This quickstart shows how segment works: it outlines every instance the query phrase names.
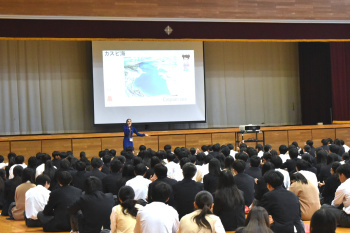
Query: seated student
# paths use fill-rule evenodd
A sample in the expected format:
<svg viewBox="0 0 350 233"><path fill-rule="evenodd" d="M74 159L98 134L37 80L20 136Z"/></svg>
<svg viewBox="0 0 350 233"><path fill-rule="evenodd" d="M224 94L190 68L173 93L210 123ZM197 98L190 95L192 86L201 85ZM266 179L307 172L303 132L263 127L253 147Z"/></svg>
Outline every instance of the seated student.
<svg viewBox="0 0 350 233"><path fill-rule="evenodd" d="M43 225L44 232L54 232L69 231L71 230L70 221L70 216L68 215L67 208L69 206L77 200L78 200L82 192L81 190L77 188L69 185L72 181L72 175L67 171L63 171L58 173L57 180L58 178L59 187L51 192L48 202L43 211L40 211L37 216Z"/></svg>
<svg viewBox="0 0 350 233"><path fill-rule="evenodd" d="M319 192L318 187L318 183L317 179L316 174L312 172L307 170L309 165L308 162L302 159L300 160L298 160L296 164L296 168L297 172L298 172L303 175L306 179L307 180L313 185L317 188L317 192Z"/></svg>
<svg viewBox="0 0 350 233"><path fill-rule="evenodd" d="M9 214L10 218L12 218L16 220L24 220L25 200L25 194L29 189L34 187L37 186L33 183L34 179L35 173L34 169L26 168L23 170L22 177L22 184L21 184L16 188L15 197L15 203L12 203L9 208Z"/></svg>
<svg viewBox="0 0 350 233"><path fill-rule="evenodd" d="M16 166L13 171L14 175L14 177L13 179L9 179L5 181L4 194L4 204L3 206L1 215L4 216L9 216L9 207L14 200L16 188L22 183L22 177L23 167L21 166Z"/></svg>
<svg viewBox="0 0 350 233"><path fill-rule="evenodd" d="M257 156L252 156L250 159L250 167L245 169L244 173L248 174L249 175L254 178L259 179L263 176L262 175L260 165L261 159Z"/></svg>
<svg viewBox="0 0 350 233"><path fill-rule="evenodd" d="M286 159L288 160L281 166L281 169L287 169L290 175L296 172L296 163L298 159L298 151L294 146L290 146L289 153L289 155L290 159Z"/></svg>
<svg viewBox="0 0 350 233"><path fill-rule="evenodd" d="M25 160L24 157L25 156L19 155L15 157L15 163L14 165L10 167L9 172L9 179L12 179L14 177L13 174L13 169L17 166L22 166L24 170L27 166L24 161Z"/></svg>
<svg viewBox="0 0 350 233"><path fill-rule="evenodd" d="M46 175L43 174L36 177L36 187L31 188L26 192L25 197L25 220L26 226L31 227L38 227L42 226L41 222L38 220L37 216L38 212L43 210L48 201L50 194L50 190L48 190L50 186L50 182L52 180Z"/></svg>
<svg viewBox="0 0 350 233"><path fill-rule="evenodd" d="M337 189L335 195L334 199L332 202L332 206L326 205L327 204L322 205L322 208L325 208L334 214L337 220L337 224L343 227L350 227L350 164L345 164L340 166L339 166L336 171L339 177L341 184ZM345 206L342 210L335 207L339 207L342 203Z"/></svg>
<svg viewBox="0 0 350 233"><path fill-rule="evenodd" d="M90 176L94 176L98 178L102 181L103 178L107 176L105 173L101 172L103 165L103 161L100 159L95 157L91 159L91 162L92 170L87 173L87 177Z"/></svg>
<svg viewBox="0 0 350 233"><path fill-rule="evenodd" d="M261 200L264 194L268 192L267 186L263 178L260 179L256 181L255 190L255 196L254 205L259 205L259 203ZM272 162L265 162L262 167L262 176L267 172L271 170L274 170L275 168ZM280 159L279 156L278 158Z"/></svg>
<svg viewBox="0 0 350 233"><path fill-rule="evenodd" d="M254 195L255 191L254 186L255 183L253 178L249 175L244 173L245 167L245 162L241 160L237 159L239 160L235 160L233 166L235 174L234 179L237 186L243 193L245 204L249 207L252 203L254 199Z"/></svg>
<svg viewBox="0 0 350 233"><path fill-rule="evenodd" d="M336 232L337 224L336 218L333 213L332 213L325 208L323 208L315 212L311 219L310 226L310 233L334 233Z"/></svg>
<svg viewBox="0 0 350 233"><path fill-rule="evenodd" d="M167 161L168 161L165 166L168 168L168 177L174 179L175 177L175 173L176 175L177 171L181 169L179 164L178 164L174 162L175 158L175 155L172 153L168 153L167 156Z"/></svg>
<svg viewBox="0 0 350 233"><path fill-rule="evenodd" d="M320 204L318 188L316 187L307 180L301 173L298 172L293 174L292 173L291 180L292 183L289 189L289 191L293 192L294 194L298 196L300 204L301 212L302 216L302 220L306 221L310 221L312 216L317 210L321 208Z"/></svg>
<svg viewBox="0 0 350 233"><path fill-rule="evenodd" d="M288 147L285 145L280 145L279 150L280 153L279 156L282 160L282 164L286 162L288 158L289 159L290 158L288 152L287 154L288 150Z"/></svg>
<svg viewBox="0 0 350 233"><path fill-rule="evenodd" d="M124 186L119 190L118 197L120 204L113 207L112 212L110 216L111 225L111 233L117 233L121 232L126 233L133 233L135 228L136 220L136 216L139 209L143 208L143 206L139 204L135 199L134 201L135 194L133 189L129 186Z"/></svg>
<svg viewBox="0 0 350 233"><path fill-rule="evenodd" d="M209 165L209 173L204 176L203 181L204 186L204 190L211 192L209 193L213 193L216 191L218 183L219 176L221 171L220 167L220 163L218 159L214 158L210 160Z"/></svg>
<svg viewBox="0 0 350 233"><path fill-rule="evenodd" d="M250 211L245 222L245 227L242 227L236 230L236 233L273 233L273 232L270 228L269 216L268 215L267 211L262 207L258 206L254 206Z"/></svg>
<svg viewBox="0 0 350 233"><path fill-rule="evenodd" d="M8 165L9 164L4 162L4 158L1 154L0 156L0 169L5 169L6 165L7 167Z"/></svg>
<svg viewBox="0 0 350 233"><path fill-rule="evenodd" d="M192 180L192 179L195 175L197 170L195 165L191 163L188 163L183 166L183 170L184 180L180 181L173 185L174 198L176 205L177 210L179 214L180 219L185 215L192 212L193 210L193 203L195 199L195 196L198 192L203 190L204 188L203 184Z"/></svg>
<svg viewBox="0 0 350 233"><path fill-rule="evenodd" d="M93 176L89 176L84 182L84 189L85 193L81 195L79 199L72 204L68 209L68 213L73 215L71 220L72 232L91 233L100 232L101 228L108 229L110 226L110 216L111 210L114 206L114 202L113 195L110 193L103 194L102 189L102 183L100 179Z"/></svg>
<svg viewBox="0 0 350 233"><path fill-rule="evenodd" d="M165 233L163 232L173 233L177 232L179 223L179 219L177 211L172 207L164 203L168 201L171 191L171 187L167 184L163 182L160 182L153 187L152 198L153 202L147 205L138 211L136 218L136 223L134 231L136 233Z"/></svg>
<svg viewBox="0 0 350 233"><path fill-rule="evenodd" d="M218 187L215 193L213 194L214 198L214 202L213 213L220 217L222 223L226 231L233 231L238 227L243 226L245 218L245 213L244 200L243 196L242 191L237 188L234 178L230 170L224 170L220 173Z"/></svg>
<svg viewBox="0 0 350 233"><path fill-rule="evenodd" d="M220 218L212 213L213 205L213 196L209 192L205 191L201 191L196 195L194 205L195 211L191 213L184 216L180 221L178 233L206 232L225 233L225 230L221 222Z"/></svg>
<svg viewBox="0 0 350 233"><path fill-rule="evenodd" d="M132 187L135 193L135 200L141 199L146 200L148 192L148 187L149 185L152 181L148 179L144 178L145 173L146 175L147 168L145 164L141 163L140 163L135 166L135 175L137 176L127 181L125 185Z"/></svg>
<svg viewBox="0 0 350 233"><path fill-rule="evenodd" d="M155 165L154 169L155 175L154 175L156 180L149 184L148 191L148 200L146 200L150 203L153 201L152 196L152 192L153 188L157 183L162 182L169 184L171 186L172 186L177 183L177 181L173 179L167 177L167 167L164 165L160 163L156 165ZM168 203L167 204L175 208L176 208L175 204L174 197L173 189L171 187L171 192Z"/></svg>
<svg viewBox="0 0 350 233"><path fill-rule="evenodd" d="M287 170L281 169L282 163L282 159L278 156L272 156L271 159L271 163L275 166L275 170L281 172L284 177L284 179L283 183L285 188L288 189L289 189L290 185L290 176Z"/></svg>
<svg viewBox="0 0 350 233"><path fill-rule="evenodd" d="M71 185L82 190L84 182L87 177L86 165L85 162L81 161L78 161L75 165L77 171L76 173L72 175L73 180Z"/></svg>
<svg viewBox="0 0 350 233"><path fill-rule="evenodd" d="M263 178L265 181L270 192L265 193L261 200L259 205L265 208L272 217L274 221L271 225L272 230L277 233L283 232L284 233L294 233L294 226L298 233L305 233L304 228L301 219L300 204L297 196L293 193L287 190L282 187L284 177L281 173L277 171L271 170L264 174Z"/></svg>
<svg viewBox="0 0 350 233"><path fill-rule="evenodd" d="M117 189L117 185L116 187L117 182L121 179L122 175L121 171L123 166L123 165L119 160L115 159L110 162L110 168L109 166L110 172L110 174L106 176L106 177L102 179L103 189L104 193L111 193L115 195L117 195L118 194Z"/></svg>
<svg viewBox="0 0 350 233"><path fill-rule="evenodd" d="M339 180L339 178L336 172L337 168L341 165L339 162L333 162L331 168L331 176L326 179L324 183L319 183L319 186L323 187L322 192L323 204L328 204L330 205L334 198L336 190L339 186L341 183Z"/></svg>

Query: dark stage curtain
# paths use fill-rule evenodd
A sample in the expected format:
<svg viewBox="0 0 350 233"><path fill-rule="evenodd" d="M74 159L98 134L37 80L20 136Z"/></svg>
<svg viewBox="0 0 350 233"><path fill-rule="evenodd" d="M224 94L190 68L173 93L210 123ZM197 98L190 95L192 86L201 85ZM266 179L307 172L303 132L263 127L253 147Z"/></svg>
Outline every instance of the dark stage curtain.
<svg viewBox="0 0 350 233"><path fill-rule="evenodd" d="M350 42L331 42L330 45L331 62L332 78L333 116L333 120L342 121L346 121L350 120L350 58Z"/></svg>
<svg viewBox="0 0 350 233"><path fill-rule="evenodd" d="M331 124L332 92L332 88L330 58L330 47L329 43L302 42L304 43L299 43L299 66L300 82L302 122L303 125L313 125L322 122L325 124Z"/></svg>

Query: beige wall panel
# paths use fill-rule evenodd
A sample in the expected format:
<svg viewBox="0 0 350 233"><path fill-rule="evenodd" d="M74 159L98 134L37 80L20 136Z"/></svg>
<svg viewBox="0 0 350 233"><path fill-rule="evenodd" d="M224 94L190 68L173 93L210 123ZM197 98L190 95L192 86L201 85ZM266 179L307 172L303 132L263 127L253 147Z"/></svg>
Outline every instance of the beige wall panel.
<svg viewBox="0 0 350 233"><path fill-rule="evenodd" d="M295 141L298 142L299 147L301 148L305 145L306 141L312 139L312 137L311 130L292 130L288 131L288 145Z"/></svg>
<svg viewBox="0 0 350 233"><path fill-rule="evenodd" d="M186 148L188 148L188 149L192 147L197 148L201 148L202 145L211 145L212 143L212 135L210 134L192 134L190 135L186 135Z"/></svg>
<svg viewBox="0 0 350 233"><path fill-rule="evenodd" d="M123 137L110 137L106 138L102 138L102 150L107 149L112 150L110 149L114 149L118 152L116 154L117 156L120 155L120 154L123 149Z"/></svg>
<svg viewBox="0 0 350 233"><path fill-rule="evenodd" d="M3 155L5 159L5 162L7 162L7 156L9 152L10 154L10 142L0 142L0 155Z"/></svg>
<svg viewBox="0 0 350 233"><path fill-rule="evenodd" d="M37 140L39 141L12 141L11 144L11 152L13 152L17 154L18 155L22 155L24 156L26 161L31 156L37 156L35 155L39 152L41 152L41 141Z"/></svg>
<svg viewBox="0 0 350 233"><path fill-rule="evenodd" d="M336 138L338 138L344 140L345 144L349 146L350 144L350 128L338 128L340 129L336 129Z"/></svg>
<svg viewBox="0 0 350 233"><path fill-rule="evenodd" d="M53 151L58 151L62 152L71 151L72 149L72 140L70 139L57 139L55 140L42 140L42 152L51 155ZM79 158L79 154L75 154L76 157Z"/></svg>
<svg viewBox="0 0 350 233"><path fill-rule="evenodd" d="M185 147L186 145L186 136L184 135L168 135L164 136L159 136L159 150L163 150L164 148L164 146L168 144L172 146L172 151L177 147Z"/></svg>
<svg viewBox="0 0 350 233"><path fill-rule="evenodd" d="M288 132L286 131L267 131L269 132L265 132L265 144L268 144L272 146L272 149L276 150L279 154L279 146L284 144L288 146Z"/></svg>
<svg viewBox="0 0 350 233"><path fill-rule="evenodd" d="M101 138L91 138L87 139L72 139L72 142L73 154L79 156L80 152L84 151L89 159L93 157L98 157L98 154L102 147L101 146Z"/></svg>
<svg viewBox="0 0 350 233"><path fill-rule="evenodd" d="M212 144L220 143L219 144L221 145L226 144L224 145L230 144L235 145L235 133L213 133L212 136Z"/></svg>
<svg viewBox="0 0 350 233"><path fill-rule="evenodd" d="M142 137L135 136L133 137L133 141L135 152L135 156L139 151L139 147L140 145L144 145L148 148L150 148L155 151L158 151L158 136L154 136Z"/></svg>
<svg viewBox="0 0 350 233"><path fill-rule="evenodd" d="M312 139L314 143L314 147L316 148L320 146L322 146L321 140L327 138L332 138L334 141L335 137L335 129L312 129Z"/></svg>

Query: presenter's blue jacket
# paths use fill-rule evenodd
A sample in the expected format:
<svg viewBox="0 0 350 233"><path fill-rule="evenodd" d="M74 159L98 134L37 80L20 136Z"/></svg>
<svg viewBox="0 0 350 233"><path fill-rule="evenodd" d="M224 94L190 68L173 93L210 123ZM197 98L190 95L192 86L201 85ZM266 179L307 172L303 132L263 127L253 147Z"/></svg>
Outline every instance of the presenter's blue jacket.
<svg viewBox="0 0 350 233"><path fill-rule="evenodd" d="M138 132L135 127L131 127L130 131L129 128L126 124L123 128L124 130L124 136L123 145L123 149L126 150L126 148L131 146L132 148L133 146L133 141L130 140L130 137L132 140L133 136L133 132L134 133L138 136L145 136L145 134L142 134L138 133Z"/></svg>

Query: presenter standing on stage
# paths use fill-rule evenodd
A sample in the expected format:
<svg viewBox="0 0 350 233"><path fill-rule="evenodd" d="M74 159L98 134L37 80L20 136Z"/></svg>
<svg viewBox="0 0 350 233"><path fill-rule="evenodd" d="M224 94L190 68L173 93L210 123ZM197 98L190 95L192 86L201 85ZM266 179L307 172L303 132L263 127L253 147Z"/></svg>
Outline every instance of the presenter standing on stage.
<svg viewBox="0 0 350 233"><path fill-rule="evenodd" d="M123 149L126 150L127 147L133 147L133 133L134 133L138 136L150 136L147 134L142 134L138 133L138 132L135 127L132 127L132 123L131 119L127 119L126 121L126 125L123 127L124 131Z"/></svg>

